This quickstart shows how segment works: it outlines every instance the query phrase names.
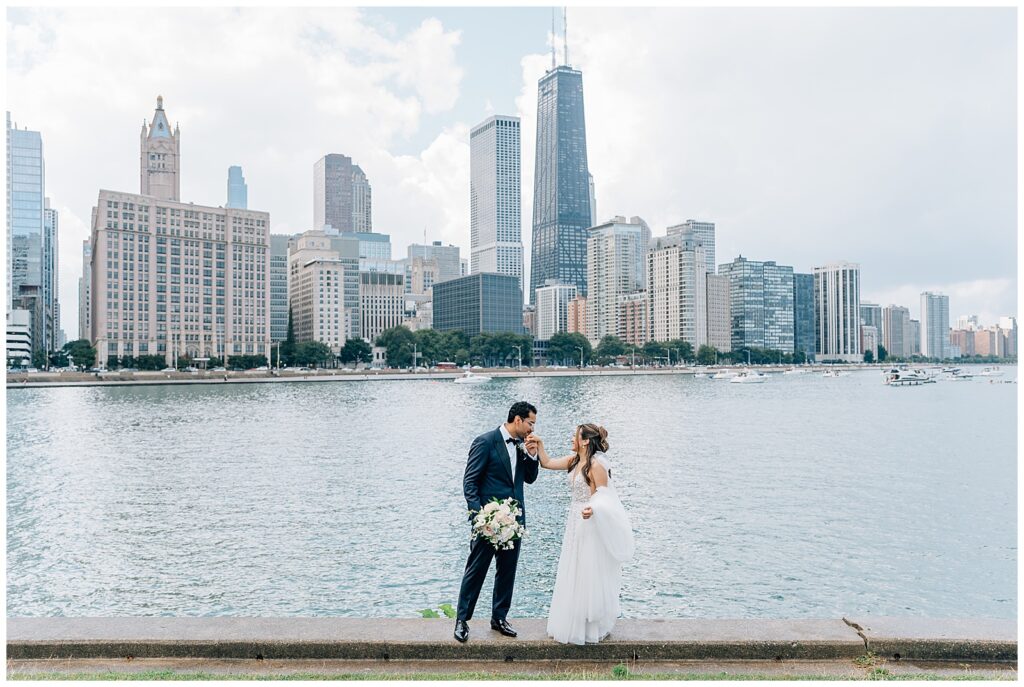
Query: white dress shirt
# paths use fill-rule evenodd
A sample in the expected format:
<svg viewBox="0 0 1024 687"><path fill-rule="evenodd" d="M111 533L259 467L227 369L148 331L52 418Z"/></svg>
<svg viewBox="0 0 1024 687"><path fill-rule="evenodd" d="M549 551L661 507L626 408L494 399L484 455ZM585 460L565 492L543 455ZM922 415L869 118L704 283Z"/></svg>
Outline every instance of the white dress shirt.
<svg viewBox="0 0 1024 687"><path fill-rule="evenodd" d="M505 443L506 449L509 455L510 462L513 479L515 478L516 454L516 448L514 443L509 443L508 439L512 438L510 434L503 423L503 424L499 426L499 430ZM537 455L531 455L526 451L524 443L523 450L525 455L532 460L538 460Z"/></svg>

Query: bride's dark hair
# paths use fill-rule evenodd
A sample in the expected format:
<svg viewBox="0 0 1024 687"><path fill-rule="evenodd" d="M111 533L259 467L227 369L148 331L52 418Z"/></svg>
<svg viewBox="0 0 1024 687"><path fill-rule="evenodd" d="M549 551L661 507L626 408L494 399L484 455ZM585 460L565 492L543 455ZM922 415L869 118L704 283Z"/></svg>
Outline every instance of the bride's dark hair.
<svg viewBox="0 0 1024 687"><path fill-rule="evenodd" d="M578 426L577 430L580 435L580 441L588 440L588 443L580 448L585 455L578 453L573 457L566 471L570 472L583 460L582 474L588 485L592 484L590 473L594 454L599 451L606 452L609 448L607 437L607 430L600 426L592 423L588 423Z"/></svg>

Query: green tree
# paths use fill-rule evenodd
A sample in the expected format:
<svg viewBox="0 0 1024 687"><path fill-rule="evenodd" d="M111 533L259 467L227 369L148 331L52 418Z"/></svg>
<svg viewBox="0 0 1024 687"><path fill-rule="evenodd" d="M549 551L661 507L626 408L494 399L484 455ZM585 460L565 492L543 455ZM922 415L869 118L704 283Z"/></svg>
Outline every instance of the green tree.
<svg viewBox="0 0 1024 687"><path fill-rule="evenodd" d="M360 363L368 363L372 361L372 348L370 344L361 338L355 338L347 340L339 355L340 360L344 363L349 363L353 362Z"/></svg>
<svg viewBox="0 0 1024 687"><path fill-rule="evenodd" d="M878 362L884 362L888 356L887 351L883 345L880 344L877 346L878 350Z"/></svg>
<svg viewBox="0 0 1024 687"><path fill-rule="evenodd" d="M430 366L434 365L439 361L446 360L445 351L446 338L443 332L431 329L423 329L413 333L419 355L419 364L426 366Z"/></svg>
<svg viewBox="0 0 1024 687"><path fill-rule="evenodd" d="M388 368L402 368L411 366L413 358L413 346L415 342L415 334L406 327L399 325L399 326L386 330L377 337L376 345L386 349L386 357Z"/></svg>
<svg viewBox="0 0 1024 687"><path fill-rule="evenodd" d="M608 360L613 359L626 353L626 345L617 337L613 335L607 335L602 338L594 352L595 355L600 359Z"/></svg>
<svg viewBox="0 0 1024 687"><path fill-rule="evenodd" d="M560 332L553 335L548 343L548 357L549 363L568 365L580 365L580 347L584 348L583 353L584 363L591 358L593 353L591 345L584 335L577 333L570 333Z"/></svg>
<svg viewBox="0 0 1024 687"><path fill-rule="evenodd" d="M79 339L65 344L63 350L69 358L69 362L78 367L87 369L95 366L96 356L96 350L87 339Z"/></svg>
<svg viewBox="0 0 1024 687"><path fill-rule="evenodd" d="M696 358L697 362L702 365L711 365L716 364L718 353L716 348L708 345L701 345L697 351Z"/></svg>
<svg viewBox="0 0 1024 687"><path fill-rule="evenodd" d="M47 356L45 350L40 349L33 352L31 359L32 367L42 370L47 366Z"/></svg>
<svg viewBox="0 0 1024 687"><path fill-rule="evenodd" d="M869 349L864 351L863 358L864 363L874 363L874 356L872 351Z"/></svg>
<svg viewBox="0 0 1024 687"><path fill-rule="evenodd" d="M668 354L664 343L655 341L648 341L643 347L643 353L648 362L666 362Z"/></svg>
<svg viewBox="0 0 1024 687"><path fill-rule="evenodd" d="M334 358L334 356L329 346L319 341L305 341L298 344L295 350L294 357L299 365L313 366L314 368L323 367Z"/></svg>
<svg viewBox="0 0 1024 687"><path fill-rule="evenodd" d="M148 355L140 355L136 361L136 366L141 370L146 370L153 371L160 370L166 366L165 357L162 355L150 354Z"/></svg>

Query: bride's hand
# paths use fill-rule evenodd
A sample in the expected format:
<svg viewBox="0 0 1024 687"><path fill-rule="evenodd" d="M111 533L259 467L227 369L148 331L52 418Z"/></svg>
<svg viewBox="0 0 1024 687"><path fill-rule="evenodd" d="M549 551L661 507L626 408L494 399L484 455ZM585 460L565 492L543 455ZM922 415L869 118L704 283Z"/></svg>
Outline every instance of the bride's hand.
<svg viewBox="0 0 1024 687"><path fill-rule="evenodd" d="M592 516L593 512L591 507L587 506L581 511L583 519L588 519Z"/></svg>

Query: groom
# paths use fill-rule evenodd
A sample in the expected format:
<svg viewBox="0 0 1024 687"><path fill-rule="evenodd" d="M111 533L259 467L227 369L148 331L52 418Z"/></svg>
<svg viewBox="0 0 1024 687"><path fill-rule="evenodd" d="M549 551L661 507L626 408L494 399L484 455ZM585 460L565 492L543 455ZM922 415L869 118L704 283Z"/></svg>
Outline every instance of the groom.
<svg viewBox="0 0 1024 687"><path fill-rule="evenodd" d="M533 484L538 476L539 464L533 443L528 447L534 450L532 456L524 446L524 441L533 431L536 420L536 407L524 401L513 404L503 425L477 437L471 445L464 477L464 492L471 519L491 498L504 499L512 496L519 503L522 514L518 519L525 525L524 483ZM491 628L506 636L513 637L518 635L505 619L510 608L521 541L517 539L512 549L498 550L484 539L473 537L459 596L454 636L458 642L467 642L469 634L468 621L471 617L492 559L496 562L491 618Z"/></svg>

